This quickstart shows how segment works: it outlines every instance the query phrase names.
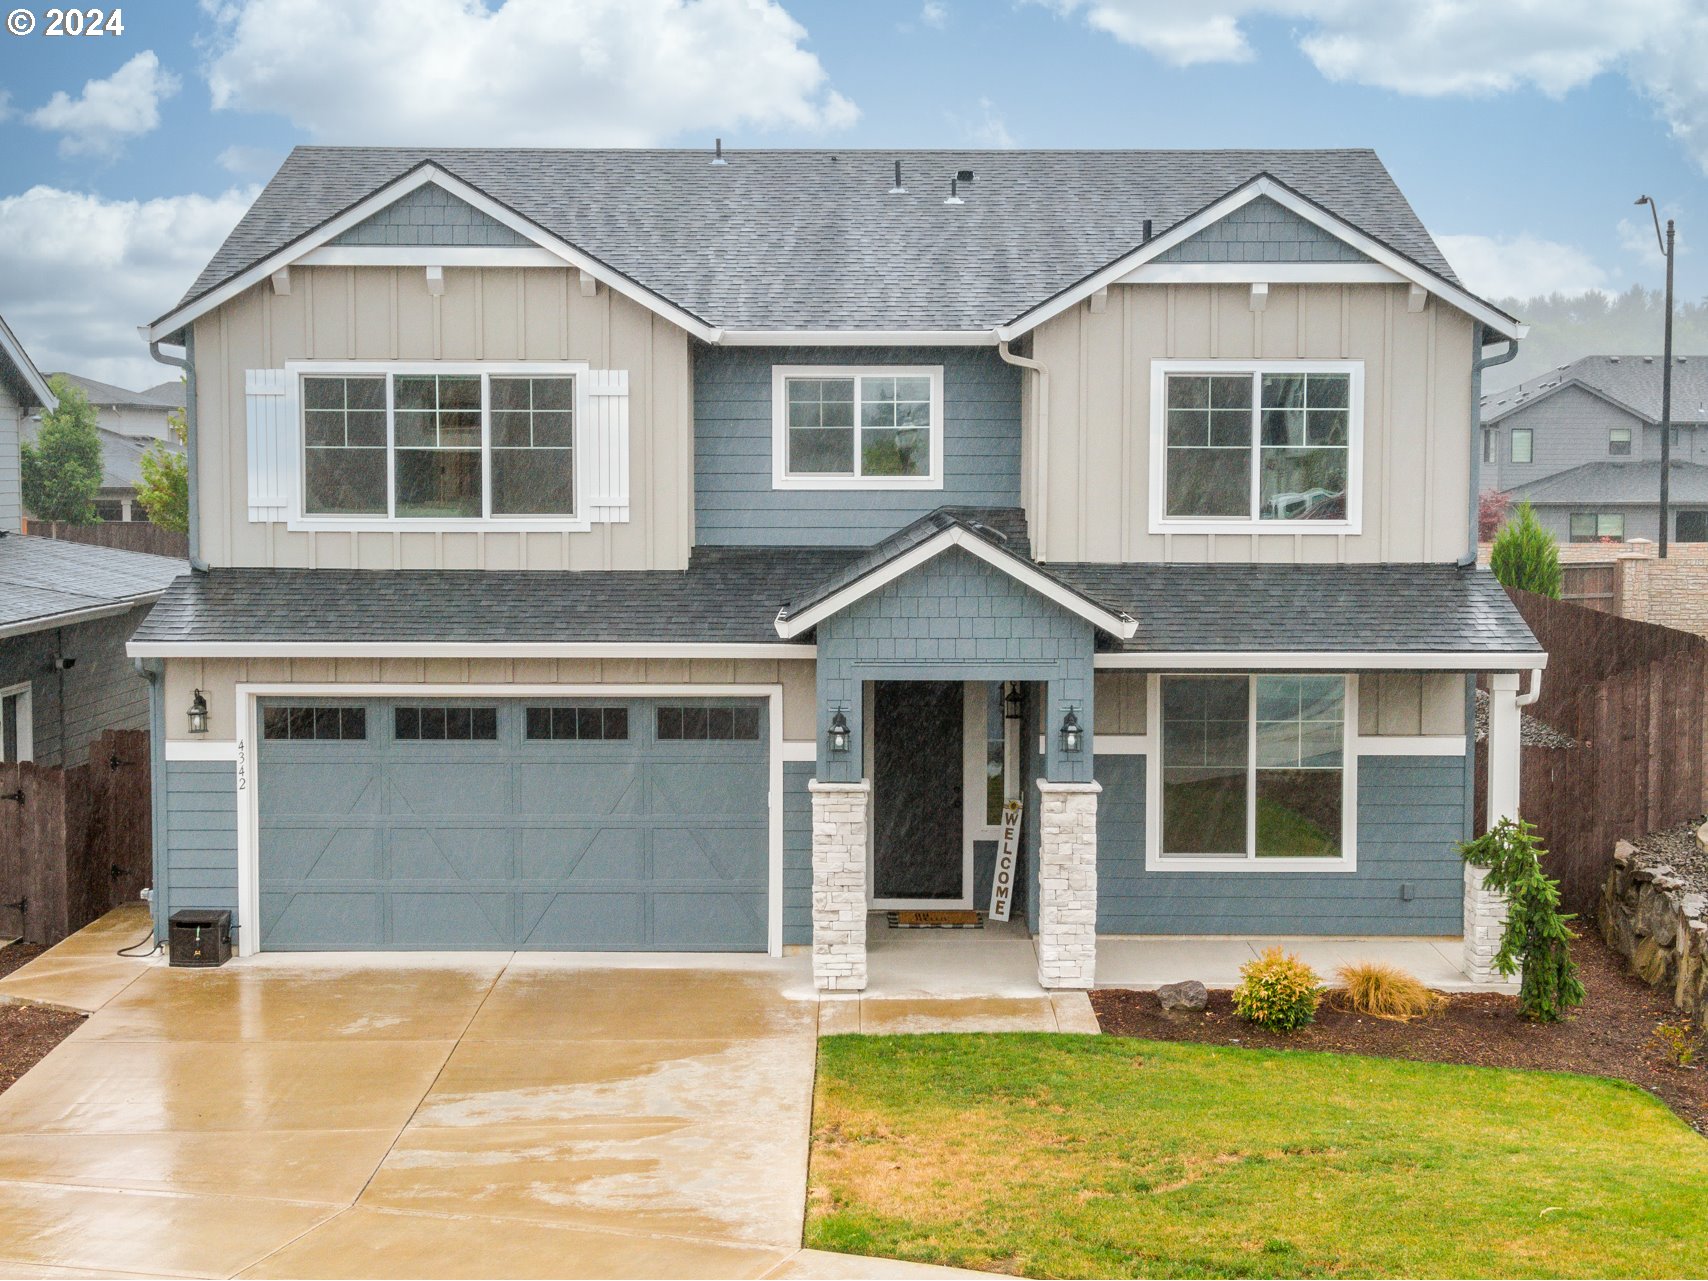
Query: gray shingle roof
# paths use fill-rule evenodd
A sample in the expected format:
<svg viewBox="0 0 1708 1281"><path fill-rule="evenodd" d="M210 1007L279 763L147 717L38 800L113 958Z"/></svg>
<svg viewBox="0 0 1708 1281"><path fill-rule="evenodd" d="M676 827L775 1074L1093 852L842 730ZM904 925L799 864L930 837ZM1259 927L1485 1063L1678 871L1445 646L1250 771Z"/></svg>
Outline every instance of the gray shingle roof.
<svg viewBox="0 0 1708 1281"><path fill-rule="evenodd" d="M1650 423L1659 423L1661 414L1663 364L1659 356L1629 355L1590 355L1501 392L1490 393L1483 398L1482 421L1489 424L1571 386L1580 386L1603 396ZM1672 416L1673 422L1708 422L1708 356L1674 356Z"/></svg>
<svg viewBox="0 0 1708 1281"><path fill-rule="evenodd" d="M1261 174L1269 174L1414 262L1456 284L1451 268L1377 156L1370 150L986 151L731 150L725 166L712 166L705 151L300 147L294 150L185 296L189 303L424 162L434 163L710 325L730 328L987 330L1009 321L1141 244L1146 219L1158 234ZM961 205L945 206L948 181L962 168L975 172ZM908 195L888 195L896 159L902 160Z"/></svg>
<svg viewBox="0 0 1708 1281"><path fill-rule="evenodd" d="M12 534L0 538L0 633L13 634L54 627L64 615L148 598L165 590L187 567L183 560L31 536Z"/></svg>
<svg viewBox="0 0 1708 1281"><path fill-rule="evenodd" d="M180 380L169 381L141 391L134 391L81 376L61 371L54 375L65 379L83 390L91 403L99 407L117 406L123 408L162 409L182 408L186 405L184 383Z"/></svg>
<svg viewBox="0 0 1708 1281"><path fill-rule="evenodd" d="M1534 504L1596 504L1659 505L1659 460L1597 461L1571 468L1519 486L1508 492L1515 501L1528 501ZM1674 503L1708 503L1708 466L1676 461L1670 465L1670 501Z"/></svg>
<svg viewBox="0 0 1708 1281"><path fill-rule="evenodd" d="M169 452L181 455L185 448L174 439L156 442L153 438L142 438L123 435L105 428L97 428L102 448L103 474L102 489L135 489L141 479L141 459L151 445L158 443ZM39 424L32 420L26 420L21 438L33 444L39 434Z"/></svg>

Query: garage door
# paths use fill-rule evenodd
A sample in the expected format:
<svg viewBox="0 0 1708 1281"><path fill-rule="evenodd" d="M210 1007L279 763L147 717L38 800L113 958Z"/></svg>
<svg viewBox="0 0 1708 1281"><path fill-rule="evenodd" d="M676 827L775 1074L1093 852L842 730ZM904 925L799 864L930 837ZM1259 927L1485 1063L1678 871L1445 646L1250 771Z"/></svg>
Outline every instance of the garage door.
<svg viewBox="0 0 1708 1281"><path fill-rule="evenodd" d="M428 700L277 700L263 703L258 758L260 941L261 950L765 950L767 943L768 849L766 711L763 701L668 699L490 701Z"/></svg>

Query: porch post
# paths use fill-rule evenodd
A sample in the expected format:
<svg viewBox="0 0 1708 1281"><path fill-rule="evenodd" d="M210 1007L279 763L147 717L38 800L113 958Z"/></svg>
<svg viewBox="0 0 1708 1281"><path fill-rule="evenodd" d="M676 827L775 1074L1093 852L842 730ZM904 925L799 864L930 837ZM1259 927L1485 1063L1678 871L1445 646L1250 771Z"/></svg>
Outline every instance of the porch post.
<svg viewBox="0 0 1708 1281"><path fill-rule="evenodd" d="M860 991L867 986L866 930L868 902L866 879L870 782L822 782L816 779L809 781L813 807L813 878L812 901L814 982L820 991Z"/></svg>
<svg viewBox="0 0 1708 1281"><path fill-rule="evenodd" d="M1039 984L1046 989L1091 988L1095 981L1097 882L1097 808L1100 785L1095 782L1060 782L1038 779L1041 796L1038 854L1039 913L1036 940Z"/></svg>
<svg viewBox="0 0 1708 1281"><path fill-rule="evenodd" d="M1490 829L1502 818L1519 818L1520 740L1521 714L1517 703L1520 675L1514 672L1490 673L1487 736L1487 822ZM1472 982L1500 982L1502 977L1492 966L1506 922L1505 897L1484 888L1484 871L1467 864L1464 869L1464 912L1463 969Z"/></svg>

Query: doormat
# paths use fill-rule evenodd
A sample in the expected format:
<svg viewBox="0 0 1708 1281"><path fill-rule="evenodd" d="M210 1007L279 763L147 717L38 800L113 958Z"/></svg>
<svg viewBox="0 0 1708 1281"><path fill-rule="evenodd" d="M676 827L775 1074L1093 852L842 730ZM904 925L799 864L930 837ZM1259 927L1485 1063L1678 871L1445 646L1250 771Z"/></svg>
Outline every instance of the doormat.
<svg viewBox="0 0 1708 1281"><path fill-rule="evenodd" d="M984 929L984 915L976 910L941 909L937 910L900 910L887 912L889 928L901 929Z"/></svg>

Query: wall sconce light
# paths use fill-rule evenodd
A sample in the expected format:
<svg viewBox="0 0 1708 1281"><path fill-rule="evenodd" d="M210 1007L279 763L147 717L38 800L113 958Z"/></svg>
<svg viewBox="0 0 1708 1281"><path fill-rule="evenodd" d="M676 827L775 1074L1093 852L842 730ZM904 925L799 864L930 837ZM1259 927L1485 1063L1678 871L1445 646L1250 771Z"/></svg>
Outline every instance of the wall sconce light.
<svg viewBox="0 0 1708 1281"><path fill-rule="evenodd" d="M1083 730L1077 715L1076 709L1070 706L1061 725L1061 743L1064 754L1078 754L1082 747Z"/></svg>
<svg viewBox="0 0 1708 1281"><path fill-rule="evenodd" d="M1003 697L1003 716L1005 720L1020 720L1023 714L1024 696L1019 682L1008 682Z"/></svg>
<svg viewBox="0 0 1708 1281"><path fill-rule="evenodd" d="M840 708L834 713L829 729L829 745L831 752L839 754L848 753L850 742L850 728L844 711Z"/></svg>
<svg viewBox="0 0 1708 1281"><path fill-rule="evenodd" d="M188 712L189 733L196 735L208 733L208 705L203 692L197 688Z"/></svg>

